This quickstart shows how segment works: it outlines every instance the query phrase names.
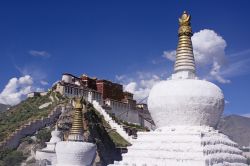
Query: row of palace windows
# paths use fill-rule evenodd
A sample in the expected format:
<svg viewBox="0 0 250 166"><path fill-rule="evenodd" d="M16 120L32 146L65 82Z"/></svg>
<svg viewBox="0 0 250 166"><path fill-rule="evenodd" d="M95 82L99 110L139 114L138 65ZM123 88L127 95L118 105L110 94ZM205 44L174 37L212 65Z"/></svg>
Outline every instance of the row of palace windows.
<svg viewBox="0 0 250 166"><path fill-rule="evenodd" d="M65 93L76 95L88 96L87 95L87 91L84 91L86 90L76 88L70 87L65 86Z"/></svg>
<svg viewBox="0 0 250 166"><path fill-rule="evenodd" d="M81 89L70 87L65 86L65 93L74 95L87 96L88 96L88 91ZM101 100L101 94L99 93L95 93L95 92L91 94L94 96L91 96L95 99Z"/></svg>
<svg viewBox="0 0 250 166"><path fill-rule="evenodd" d="M115 102L116 101L111 101L111 107L123 109L131 109L129 108L130 106L130 105L125 103Z"/></svg>

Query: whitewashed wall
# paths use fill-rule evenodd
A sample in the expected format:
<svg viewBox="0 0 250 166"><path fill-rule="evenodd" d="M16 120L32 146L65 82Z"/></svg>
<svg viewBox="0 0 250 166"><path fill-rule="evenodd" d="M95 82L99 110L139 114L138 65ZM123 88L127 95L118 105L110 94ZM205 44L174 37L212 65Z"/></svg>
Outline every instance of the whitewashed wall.
<svg viewBox="0 0 250 166"><path fill-rule="evenodd" d="M142 125L140 119L138 110L137 110L129 105L129 104L124 103L112 100L107 100L106 99L105 104L111 108L111 111L110 109L106 109L107 112L114 115L119 119L123 120L130 123L134 123L137 124Z"/></svg>

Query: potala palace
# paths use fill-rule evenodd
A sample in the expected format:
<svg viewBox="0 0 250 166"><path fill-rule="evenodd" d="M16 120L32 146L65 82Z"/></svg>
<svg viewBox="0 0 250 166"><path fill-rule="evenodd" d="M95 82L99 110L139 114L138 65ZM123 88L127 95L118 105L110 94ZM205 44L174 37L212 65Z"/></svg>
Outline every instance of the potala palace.
<svg viewBox="0 0 250 166"><path fill-rule="evenodd" d="M141 103L137 103L133 98L133 94L128 92L124 92L121 84L116 83L106 80L100 80L96 78L92 78L87 76L88 75L84 75L77 77L71 74L63 73L61 81L57 82L54 86L55 91L60 93L61 95L69 97L69 98L82 96L85 100L91 103L96 102L108 113L115 116L119 119L126 121L126 122L138 124L142 126L148 127L149 129L154 128L154 124L148 110L147 104Z"/></svg>

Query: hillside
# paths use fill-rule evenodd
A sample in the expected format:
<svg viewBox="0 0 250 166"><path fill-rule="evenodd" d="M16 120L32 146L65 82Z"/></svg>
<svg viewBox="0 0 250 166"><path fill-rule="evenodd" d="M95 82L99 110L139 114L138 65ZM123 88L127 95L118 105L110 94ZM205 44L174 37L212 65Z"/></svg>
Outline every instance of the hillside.
<svg viewBox="0 0 250 166"><path fill-rule="evenodd" d="M5 111L10 107L9 105L1 104L0 102L0 112Z"/></svg>
<svg viewBox="0 0 250 166"><path fill-rule="evenodd" d="M218 130L225 134L234 141L238 143L241 146L249 146L250 144L250 118L244 117L237 115L231 115L229 116L223 117L220 121L219 125L218 126Z"/></svg>
<svg viewBox="0 0 250 166"><path fill-rule="evenodd" d="M0 114L0 137L2 141L16 129L29 121L43 117L47 116L51 109L59 103L64 102L63 105L65 105L67 111L64 111L59 117L57 123L60 130L67 136L71 127L72 123L72 119L74 114L74 110L70 104L67 99L60 100L61 102L55 96L57 94L53 93L45 96L38 96L31 98L29 98L12 108L8 111ZM96 144L98 149L97 151L98 155L95 161L95 165L96 164L106 165L111 163L115 160L121 160L121 149L125 148L130 144L124 139L114 130L109 125L99 113L94 108L92 104L88 104L87 110L84 114L84 135L85 139ZM50 139L50 132L57 122L49 123L49 126L39 129L38 132L34 132L33 134L22 138L18 147L14 149L0 149L0 166L5 165L13 165L17 164L26 163L23 165L35 164L35 159L31 152L38 148L40 149L44 147L45 142ZM52 104L46 107L41 107L50 102L52 102Z"/></svg>
<svg viewBox="0 0 250 166"><path fill-rule="evenodd" d="M55 97L56 93L48 93L47 95L43 96L36 96L32 98L28 98L17 105L10 108L8 111L0 112L0 142L2 141L17 129L28 122L48 116L48 115L58 102L58 97Z"/></svg>

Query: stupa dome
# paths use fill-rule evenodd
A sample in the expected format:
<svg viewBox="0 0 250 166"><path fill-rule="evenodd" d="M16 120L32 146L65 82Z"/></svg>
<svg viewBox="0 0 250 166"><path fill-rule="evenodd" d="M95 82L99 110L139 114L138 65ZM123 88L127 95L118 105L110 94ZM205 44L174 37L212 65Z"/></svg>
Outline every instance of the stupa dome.
<svg viewBox="0 0 250 166"><path fill-rule="evenodd" d="M190 126L208 126L215 127L219 120L224 108L224 97L222 92L220 88L214 84L210 82L202 80L194 79L178 79L172 80L162 81L154 86L151 91L149 95L148 102L149 109L152 117L157 127L157 128L167 126L183 126L181 125Z"/></svg>
<svg viewBox="0 0 250 166"><path fill-rule="evenodd" d="M57 165L60 166L88 166L92 163L96 153L96 145L91 143L83 142L64 141L60 142L59 142L56 147L57 161Z"/></svg>

